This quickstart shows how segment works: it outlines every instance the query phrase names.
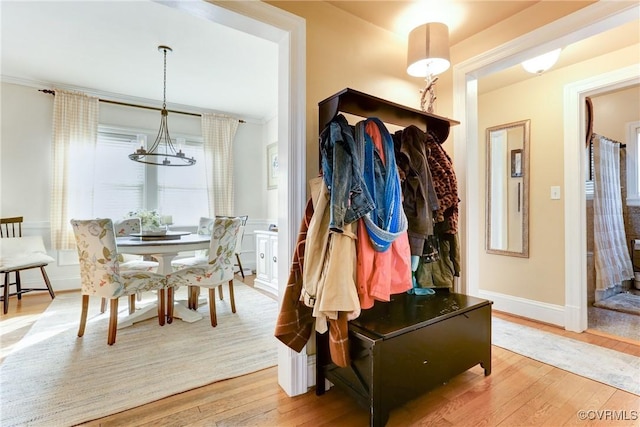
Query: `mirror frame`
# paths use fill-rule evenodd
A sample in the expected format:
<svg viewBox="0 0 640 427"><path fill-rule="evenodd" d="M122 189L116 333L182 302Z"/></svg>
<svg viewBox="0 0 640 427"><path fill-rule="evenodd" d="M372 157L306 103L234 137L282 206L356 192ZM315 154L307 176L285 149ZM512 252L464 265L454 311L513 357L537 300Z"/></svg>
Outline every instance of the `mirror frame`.
<svg viewBox="0 0 640 427"><path fill-rule="evenodd" d="M485 248L487 253L500 255L529 258L529 192L530 170L530 119L519 121L490 127L486 129L486 162L485 166L486 180L485 221L486 229L486 233ZM490 142L491 140L491 132L498 130L504 130L515 127L523 127L523 141L521 165L521 174L523 186L521 197L522 197L522 251L516 251L497 249L490 248L492 226L490 213L491 211L491 176L490 172L491 158Z"/></svg>

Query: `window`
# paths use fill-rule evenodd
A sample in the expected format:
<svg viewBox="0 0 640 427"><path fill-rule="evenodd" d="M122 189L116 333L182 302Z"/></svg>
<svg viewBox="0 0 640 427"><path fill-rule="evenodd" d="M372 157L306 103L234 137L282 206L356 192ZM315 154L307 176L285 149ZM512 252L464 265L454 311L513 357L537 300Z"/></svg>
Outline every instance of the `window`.
<svg viewBox="0 0 640 427"><path fill-rule="evenodd" d="M627 199L626 201L628 206L640 206L640 121L627 123L627 139L626 143L627 161Z"/></svg>
<svg viewBox="0 0 640 427"><path fill-rule="evenodd" d="M157 209L162 215L172 215L174 225L196 225L200 217L208 215L208 201L204 163L204 152L201 138L181 135L186 141L183 149L188 155L196 157L196 165L187 167L165 167L145 164L132 161L127 156L137 148L137 136L140 132L129 129L119 129L100 126L98 133L97 158L94 182L93 213L96 217L122 218L130 211L138 209ZM147 141L153 141L157 135L150 132L147 136Z"/></svg>

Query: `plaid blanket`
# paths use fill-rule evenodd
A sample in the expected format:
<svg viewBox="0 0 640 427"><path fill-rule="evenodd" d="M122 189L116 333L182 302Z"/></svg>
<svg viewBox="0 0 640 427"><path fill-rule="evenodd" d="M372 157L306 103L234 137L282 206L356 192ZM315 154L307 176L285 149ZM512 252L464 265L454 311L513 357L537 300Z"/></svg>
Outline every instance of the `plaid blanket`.
<svg viewBox="0 0 640 427"><path fill-rule="evenodd" d="M295 351L300 353L310 338L315 321L312 316L312 308L305 305L300 299L302 284L304 256L308 227L314 212L312 200L310 198L305 209L305 213L300 226L289 275L275 329L274 336L283 343ZM337 366L346 367L350 363L348 347L348 327L345 313L340 313L338 319L329 321L329 347L332 360Z"/></svg>

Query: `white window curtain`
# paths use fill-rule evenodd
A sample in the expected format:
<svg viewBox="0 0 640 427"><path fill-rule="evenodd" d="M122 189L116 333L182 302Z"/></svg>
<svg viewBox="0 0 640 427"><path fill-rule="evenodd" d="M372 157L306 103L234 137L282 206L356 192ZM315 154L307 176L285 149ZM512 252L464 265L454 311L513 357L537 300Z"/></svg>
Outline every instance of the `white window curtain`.
<svg viewBox="0 0 640 427"><path fill-rule="evenodd" d="M620 181L620 148L619 144L599 135L594 135L594 161L595 165L594 184L594 231L595 249L594 253L596 273L596 290L605 290L621 284L622 280L627 280L633 278L633 269L626 240L622 210L622 201Z"/></svg>
<svg viewBox="0 0 640 427"><path fill-rule="evenodd" d="M71 218L83 219L90 218L93 204L93 178L98 126L99 99L80 93L61 90L55 90L53 118L53 168L50 221L52 247L57 250L69 250L75 248L75 239L69 222Z"/></svg>
<svg viewBox="0 0 640 427"><path fill-rule="evenodd" d="M208 113L202 113L202 132L204 143L205 166L207 179L207 188L209 203L209 215L234 215L233 149L232 144L239 123L239 119L228 116Z"/></svg>

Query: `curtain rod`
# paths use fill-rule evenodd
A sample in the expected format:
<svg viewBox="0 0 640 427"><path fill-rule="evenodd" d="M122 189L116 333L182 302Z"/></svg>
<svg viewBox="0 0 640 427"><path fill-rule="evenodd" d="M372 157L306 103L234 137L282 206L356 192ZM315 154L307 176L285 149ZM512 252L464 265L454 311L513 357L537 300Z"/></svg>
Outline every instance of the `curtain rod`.
<svg viewBox="0 0 640 427"><path fill-rule="evenodd" d="M161 108L141 105L110 100L100 99L99 97L99 102L101 102L118 105L139 108L152 110L161 111ZM200 117L203 115L199 113L184 112L180 111L167 109L168 112L173 113ZM38 91L55 96L55 90L41 89ZM243 119L238 119L239 123L246 123Z"/></svg>
<svg viewBox="0 0 640 427"><path fill-rule="evenodd" d="M613 139L596 133L593 134L596 135L606 139L613 143L620 145L621 148L626 148L626 144L624 143Z"/></svg>

